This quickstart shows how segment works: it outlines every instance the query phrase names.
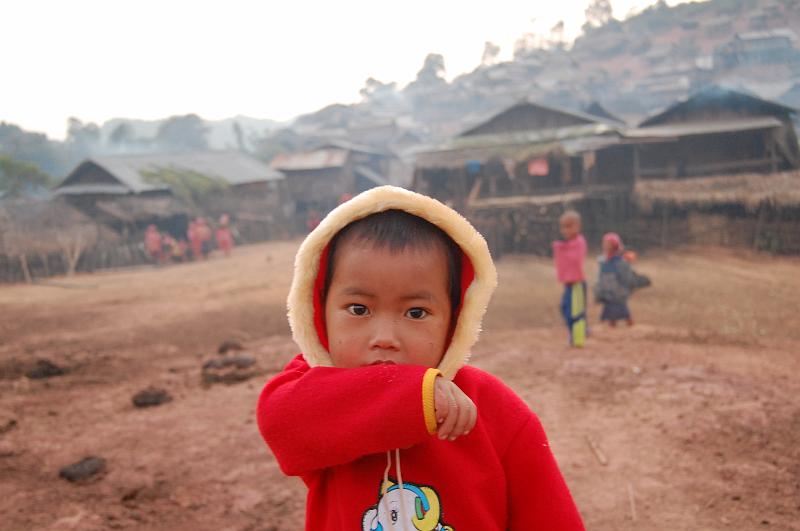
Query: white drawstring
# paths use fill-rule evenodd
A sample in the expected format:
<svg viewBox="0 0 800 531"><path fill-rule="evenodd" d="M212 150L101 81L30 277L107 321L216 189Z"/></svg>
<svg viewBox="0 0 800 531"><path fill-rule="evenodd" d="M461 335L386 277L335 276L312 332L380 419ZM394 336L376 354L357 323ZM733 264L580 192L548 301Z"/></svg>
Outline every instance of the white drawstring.
<svg viewBox="0 0 800 531"><path fill-rule="evenodd" d="M400 490L400 516L403 523L403 527L404 529L407 522L404 504L404 495L403 497L404 486L400 462L400 453L399 448L395 449L396 463L396 469L398 477L398 481Z"/></svg>
<svg viewBox="0 0 800 531"><path fill-rule="evenodd" d="M387 464L383 474L383 481L381 491L382 496L385 495L388 487L388 475L391 465L391 453L387 450L386 454L387 456Z"/></svg>
<svg viewBox="0 0 800 531"><path fill-rule="evenodd" d="M400 462L400 450L395 448L396 468L398 480L400 511L400 517L402 524L402 529L406 529L406 523L409 522L406 518L406 513L404 503L404 483L402 477L402 472ZM387 464L383 476L383 482L381 490L382 496L384 496L388 489L388 474L391 467L391 451L387 451Z"/></svg>

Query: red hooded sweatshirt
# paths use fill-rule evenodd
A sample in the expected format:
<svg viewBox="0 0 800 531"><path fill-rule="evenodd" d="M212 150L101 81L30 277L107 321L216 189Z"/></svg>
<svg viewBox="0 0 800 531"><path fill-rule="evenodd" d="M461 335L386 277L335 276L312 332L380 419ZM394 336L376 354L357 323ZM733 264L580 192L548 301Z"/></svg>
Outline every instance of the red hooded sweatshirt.
<svg viewBox="0 0 800 531"><path fill-rule="evenodd" d="M480 322L496 282L496 273L484 240L463 217L437 201L399 188L386 186L370 190L339 206L304 240L295 261L295 274L289 297L289 318L295 340L304 351L266 384L257 407L258 427L285 474L300 476L308 487L306 530L420 531L581 530L583 524L554 458L538 418L515 393L495 377L465 364L480 329ZM321 292L326 266L326 249L331 238L347 224L366 215L397 208L424 218L442 228L463 250L462 301L453 335L438 368L409 365L379 365L354 368L332 368L326 342ZM439 375L451 379L475 403L479 417L473 431L451 442L437 439L432 384Z"/></svg>

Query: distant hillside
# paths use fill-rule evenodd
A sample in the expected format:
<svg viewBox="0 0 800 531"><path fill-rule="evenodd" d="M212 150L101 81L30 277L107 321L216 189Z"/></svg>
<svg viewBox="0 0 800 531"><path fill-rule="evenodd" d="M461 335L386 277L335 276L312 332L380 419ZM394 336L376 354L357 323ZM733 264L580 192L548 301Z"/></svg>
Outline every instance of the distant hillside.
<svg viewBox="0 0 800 531"><path fill-rule="evenodd" d="M560 42L550 36L522 35L512 61L482 65L450 82L445 81L445 57L429 54L416 80L403 87L370 79L362 91L363 101L353 105L332 105L297 119L293 131L303 136L327 137L361 133L381 124L394 124L394 138L365 137L364 142L376 139L376 143L395 149L397 141L410 135L429 141L445 138L523 98L581 110L596 102L631 123L709 84L721 84L750 91L765 98L795 101L800 74L800 53L794 28L800 28L800 0L715 0L677 5L671 8L662 1L624 21L611 19L598 27L585 27L584 33L572 43Z"/></svg>
<svg viewBox="0 0 800 531"><path fill-rule="evenodd" d="M210 120L203 120L206 130L206 138L210 148L215 150L238 149L238 142L234 124L238 124L241 128L245 148L249 150L254 148L254 140L278 128L285 127L288 123L265 119L258 119L240 115L234 117L216 121ZM160 127L167 119L146 121L142 120L119 118L115 118L105 122L100 128L101 134L101 142L108 144L112 133L123 123L131 127L132 135L137 139L151 140L155 138Z"/></svg>

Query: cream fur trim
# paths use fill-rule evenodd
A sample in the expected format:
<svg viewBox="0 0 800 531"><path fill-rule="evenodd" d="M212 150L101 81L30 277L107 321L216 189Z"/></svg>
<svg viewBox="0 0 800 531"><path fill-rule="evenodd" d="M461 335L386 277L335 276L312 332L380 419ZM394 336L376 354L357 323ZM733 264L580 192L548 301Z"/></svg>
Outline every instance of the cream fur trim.
<svg viewBox="0 0 800 531"><path fill-rule="evenodd" d="M381 186L362 193L332 210L306 238L301 245L295 258L294 275L288 298L288 316L294 339L302 351L307 362L312 366L331 366L330 354L321 344L314 325L313 290L319 267L321 253L335 234L351 222L375 213L393 209L402 210L425 219L445 231L471 260L475 271L475 278L466 291L456 327L451 342L438 367L445 377L452 379L460 368L467 363L471 348L477 340L481 327L481 321L497 283L497 274L485 240L464 217L435 199L394 186Z"/></svg>

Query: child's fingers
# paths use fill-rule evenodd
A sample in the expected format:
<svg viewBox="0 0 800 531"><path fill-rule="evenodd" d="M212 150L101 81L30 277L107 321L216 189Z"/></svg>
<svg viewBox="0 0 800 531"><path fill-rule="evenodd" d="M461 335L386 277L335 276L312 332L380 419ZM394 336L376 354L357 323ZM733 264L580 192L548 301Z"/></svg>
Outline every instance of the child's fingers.
<svg viewBox="0 0 800 531"><path fill-rule="evenodd" d="M446 410L445 419L438 429L438 434L440 439L444 439L449 438L458 419L458 409L455 397L452 388L453 384L449 381L445 387L447 398Z"/></svg>
<svg viewBox="0 0 800 531"><path fill-rule="evenodd" d="M473 404L472 413L471 411L472 416L471 420L470 431L476 427L478 416L477 408L478 407Z"/></svg>
<svg viewBox="0 0 800 531"><path fill-rule="evenodd" d="M445 436L443 438L451 441L460 435L460 430L462 429L463 421L463 412L460 406L460 398L458 395L458 390L454 388L453 395L453 402L455 406L453 411L451 413L453 420L452 426L448 432L442 434Z"/></svg>
<svg viewBox="0 0 800 531"><path fill-rule="evenodd" d="M472 418L472 414L475 409L475 407L471 400L466 394L459 390L457 399L459 412L459 415L456 427L451 436L451 440L452 440L459 436L462 436L468 433L474 424Z"/></svg>
<svg viewBox="0 0 800 531"><path fill-rule="evenodd" d="M477 421L477 408L468 396L467 398L469 401L467 409L469 414L464 434L468 434L475 426Z"/></svg>

